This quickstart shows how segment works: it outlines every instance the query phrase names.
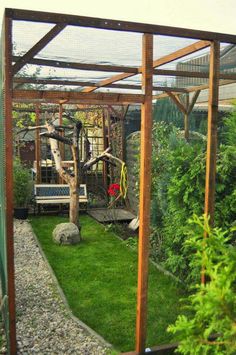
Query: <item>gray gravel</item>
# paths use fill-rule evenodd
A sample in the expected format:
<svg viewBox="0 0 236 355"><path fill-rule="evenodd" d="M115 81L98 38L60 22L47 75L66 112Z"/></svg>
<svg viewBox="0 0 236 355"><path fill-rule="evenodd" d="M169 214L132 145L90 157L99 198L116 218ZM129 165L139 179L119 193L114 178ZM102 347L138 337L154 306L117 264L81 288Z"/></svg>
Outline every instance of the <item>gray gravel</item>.
<svg viewBox="0 0 236 355"><path fill-rule="evenodd" d="M14 224L15 232L15 263L16 285L16 298L17 336L18 354L72 354L101 355L106 354L108 349L104 343L97 337L93 335L72 319L61 298L55 283L41 254L34 238L30 224L26 221L22 221L16 220Z"/></svg>

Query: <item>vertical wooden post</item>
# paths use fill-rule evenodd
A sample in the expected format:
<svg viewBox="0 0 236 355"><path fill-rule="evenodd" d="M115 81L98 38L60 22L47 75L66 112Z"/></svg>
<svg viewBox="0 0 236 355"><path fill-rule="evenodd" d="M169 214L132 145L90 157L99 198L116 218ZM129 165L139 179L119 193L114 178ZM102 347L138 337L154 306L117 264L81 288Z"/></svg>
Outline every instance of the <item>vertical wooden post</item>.
<svg viewBox="0 0 236 355"><path fill-rule="evenodd" d="M189 138L189 112L186 110L184 113L184 136L187 141ZM189 104L189 94L186 94L186 101L185 106L188 110Z"/></svg>
<svg viewBox="0 0 236 355"><path fill-rule="evenodd" d="M214 210L215 188L216 165L217 143L217 134L218 112L219 79L220 59L220 43L216 41L212 41L210 49L210 57L209 80L209 90L208 113L208 122L207 145L206 168L205 197L205 214L210 216L210 223L213 224L214 220Z"/></svg>
<svg viewBox="0 0 236 355"><path fill-rule="evenodd" d="M12 133L13 129L12 124L12 95L13 91L12 84L12 19L5 16L3 25L4 37L4 70L3 74L4 78L4 96L5 118L5 140L6 148L5 152L6 156L6 163L5 174L6 178L5 182L6 204L6 234L7 238L6 242L7 262L8 301L9 313L9 330L10 352L11 355L16 354L16 330L15 307L15 283L14 260L14 244L13 221L13 144L12 146L13 138Z"/></svg>
<svg viewBox="0 0 236 355"><path fill-rule="evenodd" d="M65 145L63 143L59 143L59 147L61 156L61 160L64 161L65 159ZM60 102L59 107L59 125L63 125L63 121L62 117L63 113L63 106ZM59 175L59 184L65 184L65 182ZM63 132L59 133L63 136Z"/></svg>
<svg viewBox="0 0 236 355"><path fill-rule="evenodd" d="M102 120L103 138L103 149L104 151L107 147L107 136L106 123L106 119L104 110L103 109ZM107 173L108 175L107 163L103 162L103 186L106 191L107 191Z"/></svg>
<svg viewBox="0 0 236 355"><path fill-rule="evenodd" d="M39 184L41 183L41 148L40 131L37 129L36 128L35 135L35 151L36 169L36 183ZM36 116L36 126L39 126L40 124L40 113L39 104L36 104L35 108Z"/></svg>
<svg viewBox="0 0 236 355"><path fill-rule="evenodd" d="M140 184L139 229L138 269L137 309L136 328L136 352L140 353L144 351L145 347L147 322L147 305L148 283L148 269L149 247L150 221L150 202L151 180L151 164L152 142L152 85L153 63L153 35L149 34L143 34L143 41L142 74L142 86L145 97L141 112L141 138L140 173Z"/></svg>
<svg viewBox="0 0 236 355"><path fill-rule="evenodd" d="M217 140L218 107L219 85L220 56L220 43L217 41L212 41L210 49L210 56L209 79L209 87L208 110L208 123L207 144L206 167L205 194L205 206L204 211L205 215L210 216L210 224L213 225L214 221L215 188L216 168ZM203 264L201 275L201 281L204 285L205 281L205 268ZM204 238L207 238L207 234L204 232Z"/></svg>

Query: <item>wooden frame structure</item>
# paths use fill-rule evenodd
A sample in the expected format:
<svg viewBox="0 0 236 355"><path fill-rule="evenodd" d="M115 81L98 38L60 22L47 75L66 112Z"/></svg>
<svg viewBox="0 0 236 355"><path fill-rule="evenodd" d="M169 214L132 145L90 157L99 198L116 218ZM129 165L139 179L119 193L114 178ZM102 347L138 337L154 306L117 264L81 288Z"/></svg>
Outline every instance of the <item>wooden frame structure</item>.
<svg viewBox="0 0 236 355"><path fill-rule="evenodd" d="M139 255L137 301L136 348L132 354L141 354L145 351L147 304L148 263L148 251L150 208L151 160L152 100L168 96L173 100L185 116L185 138L188 139L189 130L188 125L189 115L199 94L200 90L209 89L207 157L205 211L210 217L213 222L214 210L215 178L216 160L218 89L219 85L226 85L236 81L236 74L224 74L219 72L219 50L220 42L236 44L236 36L232 35L188 29L87 17L13 9L5 9L3 32L4 62L4 81L5 131L8 137L6 147L6 224L9 289L10 337L10 354L16 354L15 320L14 267L13 237L12 158L12 102L46 102L62 104L67 103L114 105L138 103L142 105L141 116L141 141L140 206ZM68 25L129 32L143 33L142 67L128 67L55 61L35 58L36 55ZM52 81L40 79L19 77L15 76L22 67L27 63L65 68L116 72L118 73L97 83L76 81L72 83L65 80ZM12 57L12 21L28 21L54 24L51 30L21 57ZM158 67L208 47L210 48L210 65L208 73L203 73L187 71L167 70ZM153 58L153 35L173 36L178 37L196 39L195 43L158 59ZM209 77L209 85L205 85L187 88L154 87L152 79L154 75L185 76L203 78ZM82 91L22 90L17 86L23 83L78 85L83 86ZM131 89L140 90L139 94L93 92L100 87L109 87L115 89ZM121 84L116 82L137 74L142 74L142 85ZM155 349L153 353L168 353L169 348L165 351L164 347ZM164 92L158 95L152 93L155 89ZM180 94L186 94L185 102L181 101ZM189 100L189 93L194 93L193 98ZM39 108L37 107L37 120L39 115ZM13 91L13 82L16 86Z"/></svg>

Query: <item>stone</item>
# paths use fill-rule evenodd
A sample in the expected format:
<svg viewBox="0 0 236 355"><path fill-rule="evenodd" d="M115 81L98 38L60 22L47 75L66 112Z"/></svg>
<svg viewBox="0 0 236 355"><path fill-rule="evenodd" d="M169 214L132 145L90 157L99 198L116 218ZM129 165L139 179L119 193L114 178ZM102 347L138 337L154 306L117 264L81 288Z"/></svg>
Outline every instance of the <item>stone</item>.
<svg viewBox="0 0 236 355"><path fill-rule="evenodd" d="M70 223L61 223L57 225L53 231L53 238L54 242L58 244L69 245L77 244L81 241L80 232L77 226L73 223L69 222Z"/></svg>

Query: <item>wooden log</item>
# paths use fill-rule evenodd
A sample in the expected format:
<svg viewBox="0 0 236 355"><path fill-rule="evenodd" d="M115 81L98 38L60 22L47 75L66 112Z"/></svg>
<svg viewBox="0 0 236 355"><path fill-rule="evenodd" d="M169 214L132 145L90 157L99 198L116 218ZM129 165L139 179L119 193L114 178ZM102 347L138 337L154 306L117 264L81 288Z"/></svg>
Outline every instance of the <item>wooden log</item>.
<svg viewBox="0 0 236 355"><path fill-rule="evenodd" d="M150 222L150 201L151 179L151 163L152 141L152 98L153 56L153 36L149 34L143 34L143 45L142 64L143 68L142 73L142 81L144 96L144 103L142 104L141 117L141 141L140 164L140 185L139 230L138 264L138 277L137 300L136 334L136 352L142 352L145 348L147 323L147 305L148 283L148 270L149 248Z"/></svg>

